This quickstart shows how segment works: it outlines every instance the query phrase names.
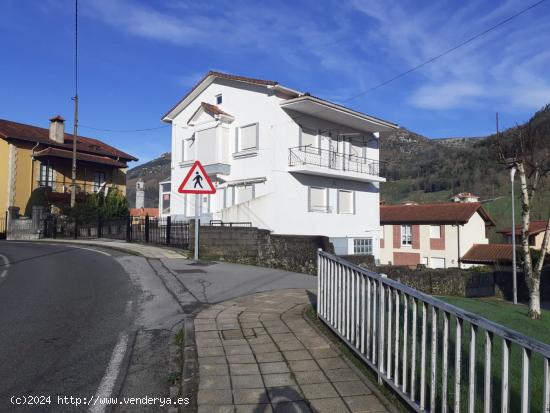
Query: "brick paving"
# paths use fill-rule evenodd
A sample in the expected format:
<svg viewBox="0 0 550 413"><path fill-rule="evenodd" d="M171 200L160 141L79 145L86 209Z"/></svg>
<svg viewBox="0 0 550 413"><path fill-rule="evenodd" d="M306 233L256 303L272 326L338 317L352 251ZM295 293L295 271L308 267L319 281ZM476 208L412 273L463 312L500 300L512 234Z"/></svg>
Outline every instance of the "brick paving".
<svg viewBox="0 0 550 413"><path fill-rule="evenodd" d="M386 408L365 384L365 378L359 376L331 346L328 339L318 333L303 317L303 310L309 303L308 294L303 290L285 290L272 292L259 293L211 306L198 314L194 322L199 365L198 413L233 412L237 413L252 412L256 413L283 412L367 412L371 413L387 412Z"/></svg>

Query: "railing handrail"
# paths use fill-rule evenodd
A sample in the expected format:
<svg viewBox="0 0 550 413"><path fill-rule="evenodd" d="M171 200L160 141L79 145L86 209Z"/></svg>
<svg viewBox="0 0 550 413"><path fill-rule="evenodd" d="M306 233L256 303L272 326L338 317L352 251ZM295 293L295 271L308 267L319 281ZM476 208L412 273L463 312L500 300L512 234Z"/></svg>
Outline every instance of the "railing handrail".
<svg viewBox="0 0 550 413"><path fill-rule="evenodd" d="M420 300L426 303L484 329L510 341L531 350L539 353L545 357L550 358L550 345L531 338L487 319L478 315L467 311L427 294L421 292L413 288L369 270L329 253L323 251L319 251L319 255L323 256L339 263L383 283L385 285L403 292L408 295Z"/></svg>
<svg viewBox="0 0 550 413"><path fill-rule="evenodd" d="M354 158L360 160L367 161L378 164L387 164L387 162L376 159L369 158L357 155L352 154L348 154L330 149L320 148L321 147L316 147L309 145L302 145L298 146L289 148L289 151L293 152L295 150L312 154L320 153L325 152L337 157ZM311 151L307 152L309 148Z"/></svg>

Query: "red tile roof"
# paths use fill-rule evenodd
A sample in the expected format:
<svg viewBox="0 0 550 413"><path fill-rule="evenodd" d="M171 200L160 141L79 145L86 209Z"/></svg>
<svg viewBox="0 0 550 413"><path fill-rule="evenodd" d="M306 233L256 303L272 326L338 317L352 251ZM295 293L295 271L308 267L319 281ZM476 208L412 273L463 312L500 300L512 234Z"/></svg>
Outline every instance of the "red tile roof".
<svg viewBox="0 0 550 413"><path fill-rule="evenodd" d="M531 221L529 228L528 235L535 235L545 231L546 229L547 221L543 220L538 220L536 221ZM512 235L512 228L508 228L497 232L510 236ZM519 223L516 227L516 235L519 235L521 233L523 225Z"/></svg>
<svg viewBox="0 0 550 413"><path fill-rule="evenodd" d="M111 158L105 156L101 156L77 152L77 160L89 162L102 164L110 166L117 168L124 168L128 166L125 163L117 161ZM47 148L37 152L33 155L37 158L44 157L54 157L59 158L72 159L72 151L68 150L53 148Z"/></svg>
<svg viewBox="0 0 550 413"><path fill-rule="evenodd" d="M37 142L51 147L57 147L72 150L73 135L65 133L64 138L64 143L55 142L49 139L49 129L20 123L7 120L0 119L0 138L22 140L37 143ZM99 140L82 136L78 136L77 141L77 152L84 152L118 158L127 161L137 161L135 157L117 149Z"/></svg>
<svg viewBox="0 0 550 413"><path fill-rule="evenodd" d="M461 262L476 264L490 264L500 262L512 262L512 244L474 244L461 259Z"/></svg>
<svg viewBox="0 0 550 413"><path fill-rule="evenodd" d="M227 116L231 117L231 115L225 112L218 107L218 106L204 102L201 102L201 104L197 109L191 116L188 122L189 123L196 115L201 108L207 113L213 116L218 115Z"/></svg>
<svg viewBox="0 0 550 413"><path fill-rule="evenodd" d="M463 224L469 221L469 220L477 211L485 221L491 225L495 225L492 219L478 202L466 203L441 203L414 205L380 205L380 221L382 225L389 224Z"/></svg>
<svg viewBox="0 0 550 413"><path fill-rule="evenodd" d="M130 216L135 217L144 217L147 215L150 217L158 217L159 215L159 209L157 208L131 208L130 211Z"/></svg>

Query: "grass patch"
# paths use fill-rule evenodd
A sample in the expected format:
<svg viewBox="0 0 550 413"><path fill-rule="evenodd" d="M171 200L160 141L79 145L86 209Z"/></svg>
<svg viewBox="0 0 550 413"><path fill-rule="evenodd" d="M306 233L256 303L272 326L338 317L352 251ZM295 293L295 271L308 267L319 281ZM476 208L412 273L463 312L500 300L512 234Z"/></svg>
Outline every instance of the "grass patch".
<svg viewBox="0 0 550 413"><path fill-rule="evenodd" d="M515 305L507 301L496 298L484 298L478 299L474 298L452 297L438 297L441 299L456 306L477 314L492 321L503 325L513 330L550 345L550 311L542 310L542 319L538 320L531 320L527 315L528 307L523 304Z"/></svg>
<svg viewBox="0 0 550 413"><path fill-rule="evenodd" d="M340 351L343 356L350 360L355 367L366 377L368 378L371 383L377 385L378 379L378 375L371 370L354 352L350 350L346 344L340 340L341 339L321 321L317 317L316 309L310 305L305 309L305 317L313 324L331 341L332 345ZM377 386L384 397L400 412L410 412L410 409L394 392L383 385L379 385Z"/></svg>

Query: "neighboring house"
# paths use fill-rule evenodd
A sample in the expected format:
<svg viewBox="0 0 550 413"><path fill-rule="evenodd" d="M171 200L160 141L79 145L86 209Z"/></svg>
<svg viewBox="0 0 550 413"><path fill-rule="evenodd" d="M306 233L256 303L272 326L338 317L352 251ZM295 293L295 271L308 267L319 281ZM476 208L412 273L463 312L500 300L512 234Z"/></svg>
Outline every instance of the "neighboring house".
<svg viewBox="0 0 550 413"><path fill-rule="evenodd" d="M475 244L487 244L486 227L495 224L479 202L454 202L449 203L390 205L380 205L381 238L380 245L381 252L380 256L381 264L415 266L419 264L423 264L431 268L461 267L459 258Z"/></svg>
<svg viewBox="0 0 550 413"><path fill-rule="evenodd" d="M159 204L158 209L160 212L159 217L165 217L170 216L171 187L171 183L170 178L167 178L159 183Z"/></svg>
<svg viewBox="0 0 550 413"><path fill-rule="evenodd" d="M480 196L467 192L461 192L451 197L452 202L479 202L480 198Z"/></svg>
<svg viewBox="0 0 550 413"><path fill-rule="evenodd" d="M217 195L200 197L200 215L202 220L250 222L255 226L281 234L324 235L329 236L338 254L371 253L378 257L379 183L386 180L380 175L379 150L380 135L395 130L397 125L283 86L277 82L210 72L161 118L172 125L172 164L170 214L180 220L195 216L194 196L180 195L177 190L194 160L199 159L217 187Z"/></svg>
<svg viewBox="0 0 550 413"><path fill-rule="evenodd" d="M158 208L131 208L130 211L130 216L133 218L143 218L146 216L148 216L152 218L156 218L159 217L159 212Z"/></svg>
<svg viewBox="0 0 550 413"><path fill-rule="evenodd" d="M3 184L0 188L0 216L4 216L9 206L18 207L23 215L34 190L45 187L46 202L60 206L69 203L71 187L72 149L73 135L64 133L64 119L59 116L50 119L50 129L0 119L0 180ZM125 193L127 163L138 159L96 139L77 136L77 195L96 192L105 187L114 187Z"/></svg>
<svg viewBox="0 0 550 413"><path fill-rule="evenodd" d="M536 220L530 222L528 234L529 244L533 249L541 249L546 228L548 222L544 220ZM512 244L512 228L511 228L497 232L502 234L503 238L503 242L508 244ZM520 247L521 245L521 238L522 224L518 224L515 229L516 241L517 246ZM547 250L550 253L550 245L549 243Z"/></svg>

